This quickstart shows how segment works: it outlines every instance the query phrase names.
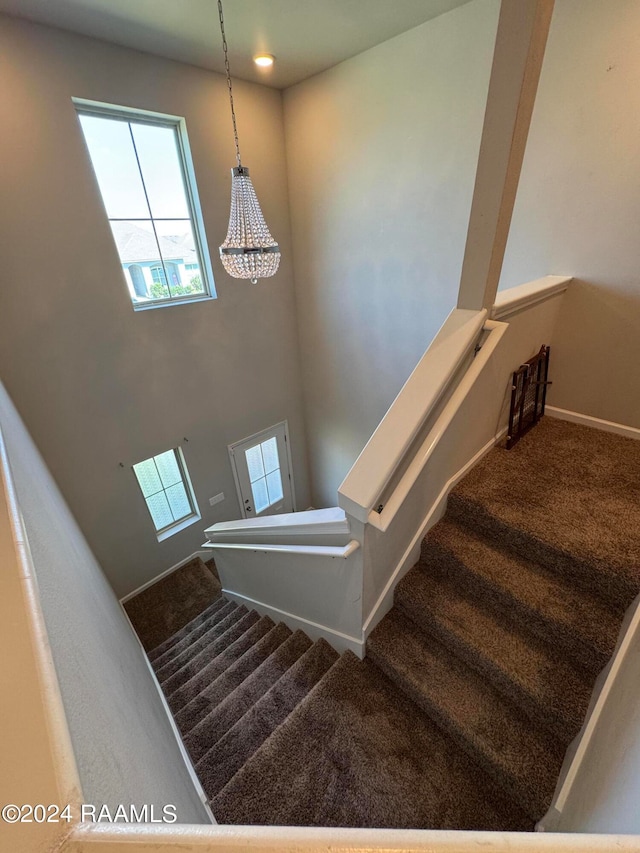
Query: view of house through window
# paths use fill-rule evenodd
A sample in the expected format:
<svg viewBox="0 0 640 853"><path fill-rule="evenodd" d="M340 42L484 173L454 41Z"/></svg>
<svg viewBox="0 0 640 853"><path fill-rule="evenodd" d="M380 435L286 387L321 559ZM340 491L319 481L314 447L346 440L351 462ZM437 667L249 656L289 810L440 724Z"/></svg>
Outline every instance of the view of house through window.
<svg viewBox="0 0 640 853"><path fill-rule="evenodd" d="M184 158L183 127L170 119L149 121L146 117L87 112L79 108L79 118L115 241L131 298L135 307L201 298L215 294L210 279L210 264L204 255L205 239L195 215L196 187L189 179Z"/></svg>
<svg viewBox="0 0 640 853"><path fill-rule="evenodd" d="M198 518L199 515L181 451L178 447L134 465L133 469L155 527L157 533L168 531L190 517Z"/></svg>

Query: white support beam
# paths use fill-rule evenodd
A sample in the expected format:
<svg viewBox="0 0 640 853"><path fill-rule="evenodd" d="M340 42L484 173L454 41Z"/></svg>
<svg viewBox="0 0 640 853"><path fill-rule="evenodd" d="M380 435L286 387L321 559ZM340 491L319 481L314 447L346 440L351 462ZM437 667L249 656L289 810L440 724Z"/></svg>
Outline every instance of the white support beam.
<svg viewBox="0 0 640 853"><path fill-rule="evenodd" d="M486 108L458 298L458 308L477 310L492 307L496 296L511 219L555 0L502 0Z"/></svg>

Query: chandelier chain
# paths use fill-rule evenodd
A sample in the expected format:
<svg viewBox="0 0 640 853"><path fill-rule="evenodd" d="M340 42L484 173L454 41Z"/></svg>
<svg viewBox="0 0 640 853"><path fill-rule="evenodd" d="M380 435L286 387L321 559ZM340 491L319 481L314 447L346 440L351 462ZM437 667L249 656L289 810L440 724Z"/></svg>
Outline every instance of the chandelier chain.
<svg viewBox="0 0 640 853"><path fill-rule="evenodd" d="M224 25L224 18L223 13L222 0L218 0L218 8L220 25L222 37L226 75L230 104L233 127L237 165L239 169L242 169L236 120L234 105L232 86L228 56L228 49Z"/></svg>

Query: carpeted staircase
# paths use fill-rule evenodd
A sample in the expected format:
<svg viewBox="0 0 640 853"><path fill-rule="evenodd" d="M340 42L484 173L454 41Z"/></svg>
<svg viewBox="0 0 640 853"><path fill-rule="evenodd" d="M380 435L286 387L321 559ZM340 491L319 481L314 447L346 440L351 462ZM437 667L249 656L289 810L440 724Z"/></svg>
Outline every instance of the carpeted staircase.
<svg viewBox="0 0 640 853"><path fill-rule="evenodd" d="M597 674L611 656L624 611L640 588L640 442L545 418L511 452L496 448L450 494L446 516L425 537L419 562L397 586L394 607L370 636L364 662L348 652L340 657L323 639L313 643L306 635L221 598L148 654L219 823L530 830L549 806L566 748L581 726Z"/></svg>

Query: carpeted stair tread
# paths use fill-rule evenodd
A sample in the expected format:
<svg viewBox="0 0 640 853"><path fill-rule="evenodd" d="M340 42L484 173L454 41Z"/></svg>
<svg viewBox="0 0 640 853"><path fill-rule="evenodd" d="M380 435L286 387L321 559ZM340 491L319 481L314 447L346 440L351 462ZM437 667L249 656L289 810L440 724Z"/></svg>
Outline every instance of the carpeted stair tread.
<svg viewBox="0 0 640 853"><path fill-rule="evenodd" d="M223 605L217 608L198 624L193 626L191 630L187 632L153 661L153 666L156 671L160 670L171 660L179 655L226 618L226 617L235 612L237 605L235 602L224 601L221 599Z"/></svg>
<svg viewBox="0 0 640 853"><path fill-rule="evenodd" d="M169 705L174 714L196 696L222 673L273 629L275 623L267 616L262 617L255 611L250 611L240 620L232 625L226 632L216 639L162 685Z"/></svg>
<svg viewBox="0 0 640 853"><path fill-rule="evenodd" d="M204 755L213 744L212 738L216 734L209 732L206 719L207 714L221 703L277 648L293 633L284 623L279 623L267 634L190 702L174 715L176 723L183 737L183 741L195 764Z"/></svg>
<svg viewBox="0 0 640 853"><path fill-rule="evenodd" d="M221 596L221 586L216 574L197 556L186 563L164 575L151 585L126 600L124 607L139 638L146 650L154 649L173 635Z"/></svg>
<svg viewBox="0 0 640 853"><path fill-rule="evenodd" d="M234 775L296 707L335 662L338 658L337 652L322 638L314 643L217 743L212 746L196 765L196 772L209 800L218 794Z"/></svg>
<svg viewBox="0 0 640 853"><path fill-rule="evenodd" d="M497 789L490 779L406 697L399 693L377 668L347 652L329 671L210 803L219 823L246 824L520 830L533 828L530 820Z"/></svg>
<svg viewBox="0 0 640 853"><path fill-rule="evenodd" d="M565 750L545 730L535 726L523 713L495 691L482 676L472 671L436 640L421 632L395 608L377 626L368 641L368 657L409 696L516 800L534 820L541 819L550 803Z"/></svg>
<svg viewBox="0 0 640 853"><path fill-rule="evenodd" d="M231 608L222 619L218 621L205 633L196 639L177 655L173 656L165 663L156 669L156 674L161 684L181 669L228 629L247 615L248 611L244 605L236 605L230 601Z"/></svg>
<svg viewBox="0 0 640 853"><path fill-rule="evenodd" d="M485 533L492 533L500 543L569 577L609 601L621 615L640 589L640 442L625 437L546 417L510 451L495 449L482 459L456 487L449 497L448 509L455 517Z"/></svg>
<svg viewBox="0 0 640 853"><path fill-rule="evenodd" d="M396 589L396 603L418 627L434 636L471 667L487 678L497 690L521 707L534 723L542 722L566 745L578 732L589 703L591 685L586 676L568 663L562 650L557 653L523 628L507 621L479 605L478 601L461 594L454 584L419 564L405 576Z"/></svg>
<svg viewBox="0 0 640 853"><path fill-rule="evenodd" d="M193 715L183 731L193 735L199 741L205 739L207 744L206 751L210 750L225 734L296 661L311 646L311 640L301 631L297 631L288 637L263 661L259 663L247 677L220 702L205 715Z"/></svg>
<svg viewBox="0 0 640 853"><path fill-rule="evenodd" d="M148 652L148 658L152 663L162 656L162 655L212 616L229 602L225 599L221 597L214 601L211 605L195 617L182 628L165 641L155 648Z"/></svg>
<svg viewBox="0 0 640 853"><path fill-rule="evenodd" d="M487 600L508 620L519 620L540 638L569 654L573 660L595 676L607 663L616 644L620 621L607 604L600 599L576 587L530 561L503 550L484 537L477 535L445 516L429 533L424 540L419 564L429 570L435 569L451 578L466 594Z"/></svg>

